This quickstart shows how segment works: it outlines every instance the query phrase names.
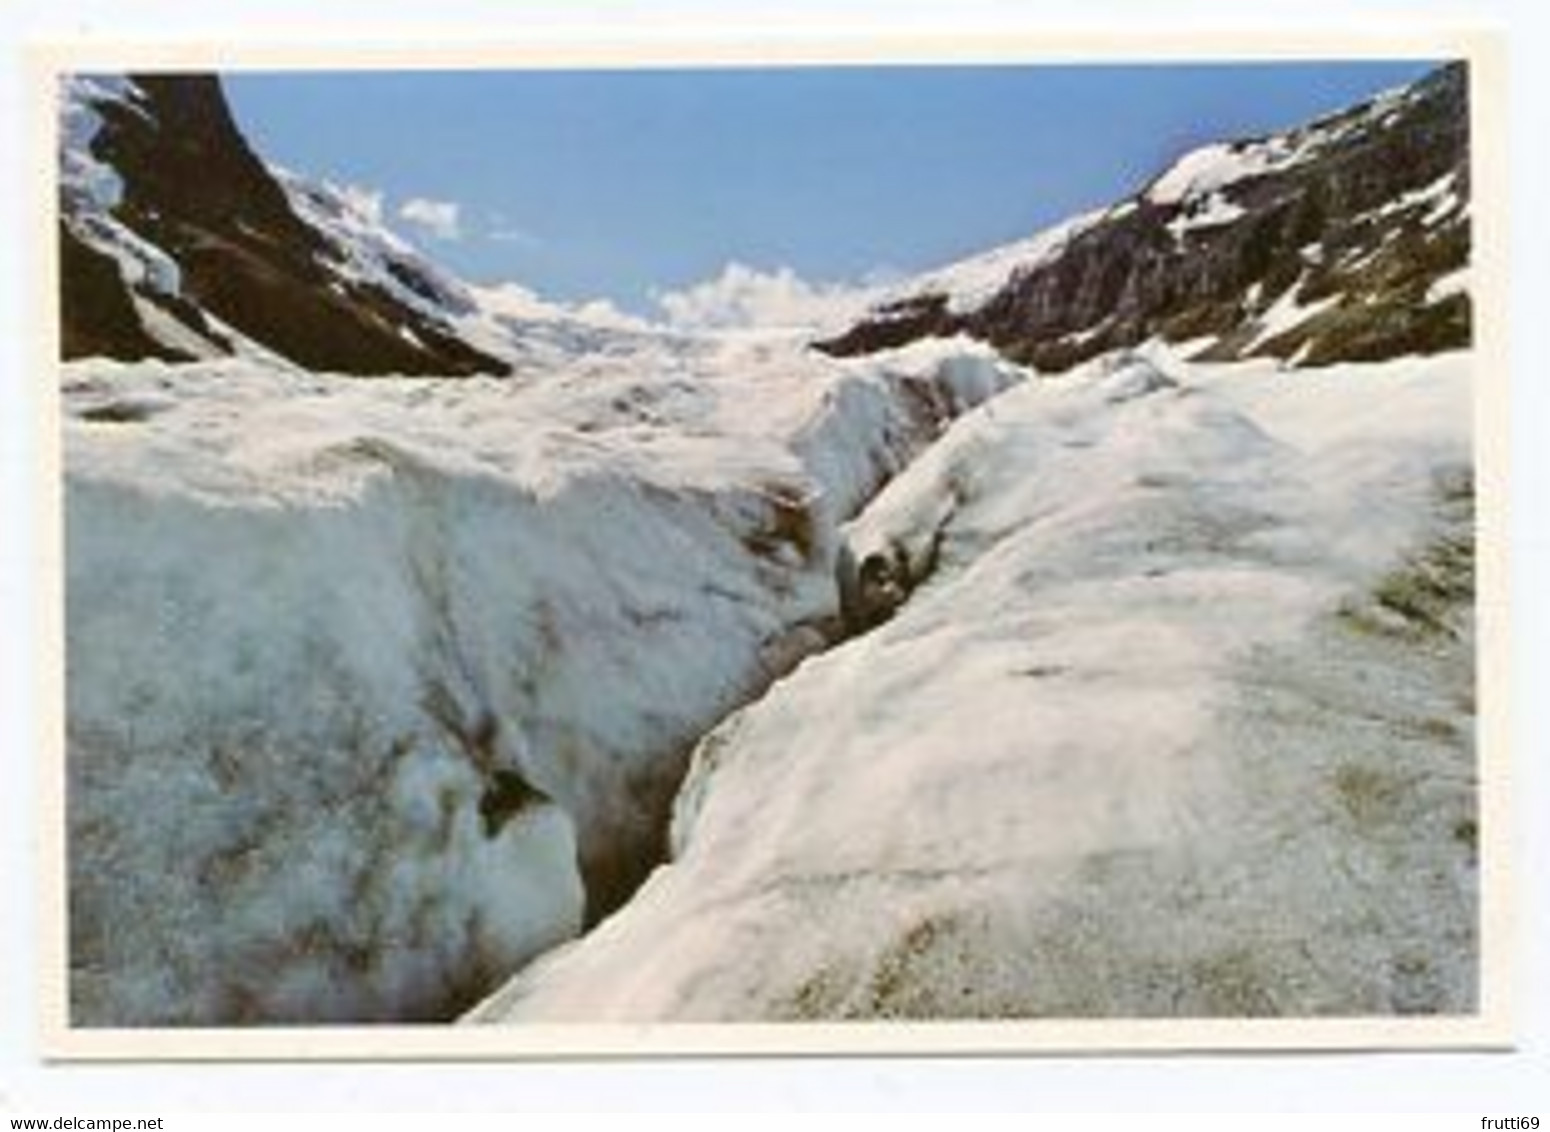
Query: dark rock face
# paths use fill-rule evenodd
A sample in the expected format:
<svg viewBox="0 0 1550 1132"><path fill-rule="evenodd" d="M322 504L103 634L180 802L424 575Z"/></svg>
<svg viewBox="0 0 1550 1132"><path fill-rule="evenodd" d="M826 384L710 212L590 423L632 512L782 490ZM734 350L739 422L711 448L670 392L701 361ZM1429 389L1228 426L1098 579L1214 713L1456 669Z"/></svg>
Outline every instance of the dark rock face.
<svg viewBox="0 0 1550 1132"><path fill-rule="evenodd" d="M448 327L409 307L381 287L353 279L331 268L327 240L295 214L286 194L245 141L233 120L217 78L203 75L144 75L132 77L138 95L133 101L104 100L94 106L103 124L91 142L92 155L116 171L124 187L113 218L172 258L181 274L178 296L156 296L145 286L120 279L115 289L99 270L91 277L82 253L113 264L67 232L62 238L66 263L62 299L64 356L99 353L127 359L178 352L148 348L123 326L131 289L219 348L203 311L291 361L311 369L366 375L391 373L453 375L506 372L509 367L460 340Z"/></svg>
<svg viewBox="0 0 1550 1132"><path fill-rule="evenodd" d="M1268 355L1312 365L1434 352L1468 345L1471 338L1470 300L1462 292L1429 295L1435 282L1469 263L1467 75L1463 64L1451 64L1415 83L1397 102L1357 106L1277 138L1283 152L1302 152L1303 158L1238 177L1214 191L1177 194L1153 191L1159 180L1071 239L1057 257L1015 271L997 293L974 310L953 313L945 295L927 293L893 302L819 348L836 356L869 353L930 335L965 333L988 342L1013 359L1047 370L1062 370L1091 357L1157 336L1174 343L1210 338L1201 355L1215 360ZM1281 330L1263 318L1278 299L1310 310ZM1266 138L1223 147L1228 158L1267 144Z"/></svg>

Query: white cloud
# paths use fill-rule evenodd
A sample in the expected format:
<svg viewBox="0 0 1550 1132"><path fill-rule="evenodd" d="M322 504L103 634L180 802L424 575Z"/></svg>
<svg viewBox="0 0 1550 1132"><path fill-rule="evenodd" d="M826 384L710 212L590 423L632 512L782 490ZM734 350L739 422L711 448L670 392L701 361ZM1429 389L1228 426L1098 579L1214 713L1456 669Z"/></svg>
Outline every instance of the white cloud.
<svg viewBox="0 0 1550 1132"><path fill-rule="evenodd" d="M460 209L458 203L417 197L406 201L397 212L400 218L417 226L436 238L444 240L458 240L462 235L460 225Z"/></svg>
<svg viewBox="0 0 1550 1132"><path fill-rule="evenodd" d="M492 241L517 244L526 247L535 248L542 245L542 240L538 237L531 233L519 228L506 226L489 229L486 236Z"/></svg>
<svg viewBox="0 0 1550 1132"><path fill-rule="evenodd" d="M515 244L527 248L536 248L542 246L544 242L540 237L514 223L502 212L493 212L488 215L483 227L485 238L495 242Z"/></svg>
<svg viewBox="0 0 1550 1132"><path fill-rule="evenodd" d="M874 297L871 289L824 283L809 283L785 265L769 273L735 261L727 263L719 276L676 291L652 291L652 300L661 308L670 324L683 329L792 328L822 328L840 325L862 312Z"/></svg>
<svg viewBox="0 0 1550 1132"><path fill-rule="evenodd" d="M618 330L640 331L649 329L651 324L618 308L606 299L597 299L579 303L565 303L545 299L532 290L513 281L479 289L480 303L486 310L500 317L523 320L575 319L596 327Z"/></svg>

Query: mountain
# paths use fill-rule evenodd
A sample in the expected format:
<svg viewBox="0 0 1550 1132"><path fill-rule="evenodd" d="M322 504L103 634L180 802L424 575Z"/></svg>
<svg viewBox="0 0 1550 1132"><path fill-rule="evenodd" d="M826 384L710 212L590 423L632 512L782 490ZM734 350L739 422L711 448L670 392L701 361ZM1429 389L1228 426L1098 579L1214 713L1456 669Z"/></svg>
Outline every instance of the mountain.
<svg viewBox="0 0 1550 1132"><path fill-rule="evenodd" d="M890 298L846 331L818 344L838 357L864 354L921 338L964 333L993 345L1009 357L1051 372L1150 338L1185 345L1202 360L1272 357L1310 366L1456 349L1471 341L1470 302L1463 282L1470 251L1467 76L1464 64L1451 64L1400 90L1284 133L1212 145L1188 153L1130 198L1025 241L943 270Z"/></svg>
<svg viewBox="0 0 1550 1132"><path fill-rule="evenodd" d="M60 223L62 356L186 360L231 354L255 345L307 369L354 374L501 374L510 364L464 340L451 322L469 303L406 247L377 248L373 272L363 271L357 241L343 240L319 220L343 211L323 190L281 180L249 147L234 121L216 77L190 74L72 77L63 82Z"/></svg>
<svg viewBox="0 0 1550 1132"><path fill-rule="evenodd" d="M963 334L986 341L1012 360L1054 372L1115 349L1158 338L1213 360L1266 356L1308 366L1447 350L1470 341L1468 124L1465 65L1451 63L1412 85L1284 133L1206 146L1185 155L1133 195L1115 204L875 294L861 288L835 308L872 301L872 311L814 344L833 356L856 356L931 336ZM357 374L451 375L508 372L539 341L645 328L526 298L535 318L510 319L512 297L462 283L390 232L359 194L269 167L247 146L212 75L72 76L61 89L61 299L63 356L186 359L261 348L308 369Z"/></svg>

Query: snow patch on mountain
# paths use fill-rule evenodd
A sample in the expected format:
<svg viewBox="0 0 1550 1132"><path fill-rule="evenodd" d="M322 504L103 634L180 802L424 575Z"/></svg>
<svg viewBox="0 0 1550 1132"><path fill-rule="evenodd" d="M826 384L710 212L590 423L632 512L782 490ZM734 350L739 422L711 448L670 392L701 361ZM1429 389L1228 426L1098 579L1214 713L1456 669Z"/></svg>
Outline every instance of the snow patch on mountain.
<svg viewBox="0 0 1550 1132"><path fill-rule="evenodd" d="M1403 102L1412 95L1409 88L1397 88L1378 94L1364 106L1350 112L1338 114L1287 133L1251 140L1211 143L1185 153L1148 185L1143 194L1146 200L1159 205L1182 205L1189 201L1210 197L1253 178L1286 170L1316 157L1321 151L1353 134L1394 116Z"/></svg>
<svg viewBox="0 0 1550 1132"><path fill-rule="evenodd" d="M1178 205L1190 199L1210 196L1246 179L1289 167L1306 158L1306 152L1283 137L1277 136L1260 142L1248 143L1214 143L1189 152L1179 159L1145 190L1145 197L1154 204Z"/></svg>
<svg viewBox="0 0 1550 1132"><path fill-rule="evenodd" d="M68 76L61 79L57 93L57 108L59 127L59 178L61 195L68 201L103 212L111 210L122 198L122 180L110 165L98 159L91 151L91 144L103 124L97 106L110 101L133 107L137 89L128 78L112 76Z"/></svg>
<svg viewBox="0 0 1550 1132"><path fill-rule="evenodd" d="M1430 206L1421 219L1422 227L1431 227L1459 206L1460 200L1457 190L1458 175L1451 171L1429 184L1386 202L1370 214L1372 219L1381 220L1413 211L1422 205Z"/></svg>
<svg viewBox="0 0 1550 1132"><path fill-rule="evenodd" d="M1073 238L1097 225L1110 216L1110 210L1096 210L1069 218L1026 238L1011 242L912 278L907 284L893 288L890 299L920 294L938 294L946 296L950 313L965 314L980 307L1005 285L1014 272L1031 270L1058 257Z"/></svg>
<svg viewBox="0 0 1550 1132"><path fill-rule="evenodd" d="M137 103L141 92L128 77L104 76L67 76L60 81L57 106L60 126L58 160L62 213L76 235L90 246L116 259L126 283L164 295L177 295L181 289L181 273L176 262L161 249L148 242L114 217L113 210L123 197L123 182L116 170L92 153L92 145L103 123L99 108L110 102L143 114ZM156 334L156 328L147 328L168 346L174 344ZM200 338L197 349L204 350L209 346Z"/></svg>
<svg viewBox="0 0 1550 1132"><path fill-rule="evenodd" d="M1429 285L1425 295L1425 301L1429 304L1439 303L1455 295L1471 293L1473 285L1473 273L1470 267L1466 266L1441 277Z"/></svg>
<svg viewBox="0 0 1550 1132"><path fill-rule="evenodd" d="M1181 210L1166 226L1177 242L1192 231L1229 224L1243 217L1247 213L1242 207L1229 201L1217 190L1196 201L1193 207Z"/></svg>
<svg viewBox="0 0 1550 1132"><path fill-rule="evenodd" d="M1340 294L1330 295L1304 304L1300 298L1300 286L1295 282L1290 285L1267 307L1254 317L1254 333L1245 348L1245 352L1249 352L1278 335L1288 332L1320 314L1335 307L1341 300Z"/></svg>

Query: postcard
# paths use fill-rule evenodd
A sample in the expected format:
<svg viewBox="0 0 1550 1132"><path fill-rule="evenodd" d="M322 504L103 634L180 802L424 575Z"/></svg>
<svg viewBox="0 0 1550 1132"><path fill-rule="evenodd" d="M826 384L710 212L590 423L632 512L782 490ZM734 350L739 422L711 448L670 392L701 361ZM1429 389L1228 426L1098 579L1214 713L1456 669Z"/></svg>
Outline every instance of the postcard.
<svg viewBox="0 0 1550 1132"><path fill-rule="evenodd" d="M832 47L314 51L57 47L34 60L47 247L45 393L57 744L46 752L45 1048L56 1058L472 1057L1501 1047L1512 1043L1505 602L1504 132L1500 42L1486 34L1367 37L1124 37Z"/></svg>

